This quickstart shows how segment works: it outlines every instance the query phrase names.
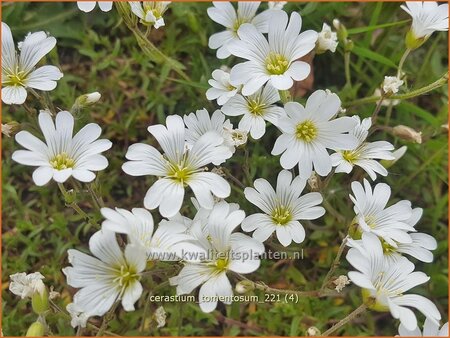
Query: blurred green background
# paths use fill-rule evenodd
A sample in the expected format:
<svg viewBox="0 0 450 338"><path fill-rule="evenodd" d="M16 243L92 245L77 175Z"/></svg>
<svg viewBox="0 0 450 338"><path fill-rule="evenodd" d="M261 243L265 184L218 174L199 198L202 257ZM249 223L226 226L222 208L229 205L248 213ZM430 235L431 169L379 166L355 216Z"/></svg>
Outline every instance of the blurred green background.
<svg viewBox="0 0 450 338"><path fill-rule="evenodd" d="M77 116L78 129L87 122L95 121L102 126L103 136L113 141L113 148L105 154L110 162L109 168L97 175L96 188L104 197L107 207L142 207L143 196L155 178L126 176L120 168L129 145L136 142L155 143L146 130L148 125L164 122L167 115L188 113L204 107L211 113L219 107L206 100L205 93L212 70L224 65L232 66L238 59L218 60L206 44L210 35L223 29L208 18L206 12L211 3L172 3L164 17L167 26L151 31L150 40L166 54L181 62L192 81L186 81L166 67L152 63L140 49L134 36L121 21L116 11L104 13L98 9L86 14L78 10L75 3L22 3L2 2L2 20L9 25L17 43L29 32L44 30L57 38L57 46L47 57L46 63L60 66L65 75L50 94L54 104L60 110L69 109L78 95L94 91L102 92L101 102ZM21 271L43 273L47 287L53 286L62 296L54 301L62 307L69 303L75 290L67 287L61 268L68 265L66 252L70 247L86 251L88 239L99 226L84 222L73 210L65 206L56 184L52 182L44 187L35 187L31 178L32 168L13 163L10 153L19 148L13 139L3 136L2 157L3 180L2 221L2 281L3 335L24 335L28 326L36 319L29 301L21 300L7 290L9 275ZM219 305L215 312L204 315L196 304L170 303L150 304L146 320L142 321L147 292L159 286L157 294L174 294L175 290L163 283L174 272L142 279L146 292L137 304L137 311L130 313L119 310L108 331L123 335L304 335L312 325L323 331L357 307L361 301L358 287L349 286L337 297L300 299L298 303L234 304L230 306ZM422 132L423 144L408 143L407 154L390 169L389 177L378 179L393 186L392 202L407 198L416 207L424 207L424 216L415 228L436 237L439 243L433 264L418 263L417 268L431 276L431 281L414 292L428 296L438 306L443 318L447 317L448 275L448 221L447 130L441 126L447 123L447 85L427 95L406 101L393 108L389 121L386 107L381 108L379 124L392 126L404 124ZM410 21L382 29L373 29L380 24L409 20L399 3L301 3L289 3L285 8L286 12L301 11L304 29L321 30L323 21L331 24L336 17L348 28L357 50L351 57L352 90L342 90L345 82L342 45L334 54L328 52L313 59L314 77L296 89L297 94L325 88L338 93L344 102L372 95L386 75L395 75L398 62L404 50L404 37L410 25ZM329 209L326 215L313 223L305 223L307 234L306 241L299 245L293 243L287 250L304 250L304 260L264 261L258 271L248 276L253 280L261 280L273 287L295 289L317 289L329 268L347 225L354 216L349 197L352 174L336 174L323 194ZM280 169L279 158L269 155L279 131L271 125L261 141L248 143L248 162L242 149L224 165L248 187L259 176L274 182ZM434 81L447 71L448 56L447 33L435 33L425 45L411 54L404 67L408 79L407 88L418 88ZM337 332L343 335L396 335L398 324L388 313L369 312ZM2 122L19 121L24 129L36 132L37 113L31 116L23 107L2 105ZM55 335L73 335L74 331L64 316L53 314L47 318ZM242 190L234 186L228 202L238 202L249 215L257 209L243 198ZM168 315L166 327L158 329L150 316L162 304ZM347 108L348 115L370 116L375 108L374 103ZM387 139L398 148L407 143L379 130L370 140ZM81 207L101 220L87 195L77 195ZM35 112L42 108L30 95L27 103ZM183 214L193 217L193 207L186 203ZM344 274L350 269L345 260L337 272ZM152 213L156 221L161 218L156 211ZM84 335L90 335L95 331L85 330ZM296 97L302 103L305 98Z"/></svg>

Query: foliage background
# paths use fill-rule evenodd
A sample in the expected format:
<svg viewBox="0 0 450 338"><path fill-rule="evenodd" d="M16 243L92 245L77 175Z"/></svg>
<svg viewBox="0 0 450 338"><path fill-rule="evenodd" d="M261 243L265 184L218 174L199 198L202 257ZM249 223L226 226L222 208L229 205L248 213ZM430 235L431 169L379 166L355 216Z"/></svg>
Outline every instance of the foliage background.
<svg viewBox="0 0 450 338"><path fill-rule="evenodd" d="M145 130L149 124L164 123L166 115L188 113L204 107L210 112L217 108L214 102L208 102L204 94L211 71L222 64L233 65L238 60L230 58L221 62L207 46L208 36L223 29L205 15L209 3L173 3L165 16L166 26L151 32L150 38L163 52L184 64L192 82L186 82L163 66L154 65L141 51L133 35L119 19L116 10L104 14L99 9L87 14L80 12L74 3L2 3L2 20L10 26L17 43L30 31L45 30L58 39L57 46L48 57L49 64L59 65L65 75L51 95L55 106L60 109L69 109L78 95L98 90L103 94L101 102L78 116L78 126L93 120L102 126L103 136L113 141L114 146L107 154L111 165L97 176L95 188L103 194L107 206L129 208L142 206L143 197L153 178L127 176L120 169L127 146L138 141L156 143ZM64 308L75 291L67 286L61 268L68 265L66 251L70 248L87 249L88 238L99 226L87 223L65 205L55 183L39 188L33 185L30 168L13 163L10 154L19 146L10 138L3 137L2 154L2 210L2 286L3 334L8 335L24 335L26 329L35 319L30 302L22 301L8 291L8 276L13 273L39 271L46 276L45 283L62 294L57 303ZM424 214L417 228L436 237L439 243L433 264L417 264L417 268L431 276L431 281L416 291L429 297L438 305L443 317L447 317L448 264L447 217L448 194L447 157L447 134L442 125L447 123L447 86L428 95L404 102L394 108L388 121L385 106L380 113L379 123L392 126L405 124L423 132L424 144L408 144L408 152L390 171L390 176L378 180L392 184L393 190L392 202L405 198L424 209ZM305 297L297 303L235 304L226 307L221 304L213 314L203 314L195 303L152 303L143 323L145 294L132 314L119 311L110 325L110 331L123 335L305 335L308 327L315 326L322 330L345 316L361 303L358 288L349 286L337 297L317 299ZM409 19L396 3L290 3L284 9L301 11L304 29L320 30L324 21L330 24L337 17L350 29L350 37L361 52L351 56L352 91L342 91L345 80L342 45L337 52L316 56L314 60L314 78L303 84L297 93L326 88L339 93L344 102L352 98L370 96L386 75L393 75L404 48L403 39L409 27L409 22L383 29L369 30L363 28ZM260 269L248 277L254 280L261 280L273 287L296 289L317 289L328 270L347 225L354 215L349 197L351 176L336 174L324 193L327 207L334 209L316 222L306 224L307 240L300 245L290 245L289 250L304 250L304 260L265 261ZM241 149L226 165L247 187L255 178L262 177L273 182L280 167L278 158L269 155L278 132L272 125L260 142L249 141L247 157ZM447 70L447 33L435 33L424 46L410 55L404 69L408 76L408 88L417 88L434 81ZM398 325L389 314L369 312L338 332L343 335L395 335ZM21 122L24 129L36 130L37 114L30 116L21 106L3 106L3 123L15 120ZM49 320L56 335L73 335L74 331L62 315L53 315ZM174 289L162 283L166 277L156 276L142 280L147 291L159 285L157 294L174 294ZM167 325L158 330L150 315L161 304L168 313ZM229 201L238 202L249 215L256 208L246 201L238 188L234 187ZM371 116L375 104L347 108L349 115ZM79 194L80 205L100 219L87 195ZM387 139L397 147L405 143L384 132L377 132L372 139ZM27 103L35 110L42 108L31 97ZM345 260L337 272L345 273L349 268ZM183 211L192 216L192 206ZM160 217L157 212L152 212L156 220ZM359 171L353 179L362 177Z"/></svg>

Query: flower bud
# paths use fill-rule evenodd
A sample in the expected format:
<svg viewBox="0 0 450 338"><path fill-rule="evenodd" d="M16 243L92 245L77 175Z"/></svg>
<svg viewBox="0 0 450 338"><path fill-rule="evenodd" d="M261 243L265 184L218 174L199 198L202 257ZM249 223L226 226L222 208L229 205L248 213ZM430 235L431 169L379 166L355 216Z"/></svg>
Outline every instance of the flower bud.
<svg viewBox="0 0 450 338"><path fill-rule="evenodd" d="M92 92L94 93L85 94L76 99L80 102L78 103L83 106L87 106L92 105L99 101L101 97L101 94L98 92Z"/></svg>
<svg viewBox="0 0 450 338"><path fill-rule="evenodd" d="M32 297L32 307L34 312L39 315L49 310L49 306L48 293L46 288L45 288L40 292L35 292Z"/></svg>
<svg viewBox="0 0 450 338"><path fill-rule="evenodd" d="M418 132L411 128L407 126L401 125L399 125L392 128L392 133L393 135L402 139L406 141L414 142L420 144L422 143L422 133Z"/></svg>
<svg viewBox="0 0 450 338"><path fill-rule="evenodd" d="M43 324L37 321L37 322L32 323L28 329L26 335L28 337L40 337L44 335L45 328Z"/></svg>
<svg viewBox="0 0 450 338"><path fill-rule="evenodd" d="M346 28L338 19L334 19L333 21L333 25L337 32L337 36L339 41L343 43L347 38L348 37L348 33Z"/></svg>
<svg viewBox="0 0 450 338"><path fill-rule="evenodd" d="M236 292L240 294L244 294L253 290L254 290L254 283L250 281L244 280L237 283L235 288Z"/></svg>
<svg viewBox="0 0 450 338"><path fill-rule="evenodd" d="M321 334L321 332L317 327L313 326L311 327L309 327L306 332L308 336L320 336Z"/></svg>
<svg viewBox="0 0 450 338"><path fill-rule="evenodd" d="M16 122L17 121L13 121L5 124L1 124L1 133L8 137L14 136L20 129L20 123Z"/></svg>
<svg viewBox="0 0 450 338"><path fill-rule="evenodd" d="M84 94L80 96L76 99L74 104L71 109L72 114L75 114L81 110L86 107L92 106L93 105L100 100L101 96L102 95L98 92L91 92L93 93Z"/></svg>

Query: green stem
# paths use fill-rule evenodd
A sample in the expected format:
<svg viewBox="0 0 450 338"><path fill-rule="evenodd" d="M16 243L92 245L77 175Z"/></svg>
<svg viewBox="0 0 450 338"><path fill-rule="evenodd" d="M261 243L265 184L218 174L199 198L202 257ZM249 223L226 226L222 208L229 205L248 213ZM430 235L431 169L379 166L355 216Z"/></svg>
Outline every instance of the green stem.
<svg viewBox="0 0 450 338"><path fill-rule="evenodd" d="M103 336L103 335L106 331L108 324L113 318L115 311L119 303L120 302L116 302L111 308L105 315L104 317L101 325L98 332L97 332L96 336Z"/></svg>
<svg viewBox="0 0 450 338"><path fill-rule="evenodd" d="M69 320L71 319L71 316L57 305L53 300L50 300L50 302L51 306L54 311L59 313ZM94 329L92 330L98 331L99 329L98 327L88 322L86 326L90 329ZM119 335L113 333L108 331L103 331L109 336L116 336L118 337Z"/></svg>
<svg viewBox="0 0 450 338"><path fill-rule="evenodd" d="M342 240L342 242L339 248L336 256L324 280L320 289L320 291L323 291L327 286L336 269L339 265L340 263L340 259L347 243L348 235Z"/></svg>
<svg viewBox="0 0 450 338"><path fill-rule="evenodd" d="M366 304L362 304L356 309L352 312L346 317L334 325L329 329L322 334L321 336L329 336L343 326L350 322L354 319L360 314L364 312L367 308Z"/></svg>
<svg viewBox="0 0 450 338"><path fill-rule="evenodd" d="M116 2L115 4L118 11L123 21L127 26L134 34L139 46L146 55L154 62L158 64L166 64L185 80L187 81L191 81L190 77L182 70L185 68L183 64L173 59L166 55L156 47L153 43L149 41L145 33L140 30L135 16L134 14L130 12L129 8L126 3Z"/></svg>
<svg viewBox="0 0 450 338"><path fill-rule="evenodd" d="M382 92L380 100L378 101L374 111L372 114L371 121L372 119L372 127L374 126L378 117L378 114L381 108L383 100L384 100L385 96L384 92L383 94Z"/></svg>
<svg viewBox="0 0 450 338"><path fill-rule="evenodd" d="M407 93L397 95L393 95L388 98L391 100L404 100L416 97L425 94L434 90L446 84L448 80L448 73L446 73L434 82L429 84L425 86L409 92ZM342 105L345 107L358 106L358 105L374 103L382 99L382 96L372 96L364 98L351 101Z"/></svg>
<svg viewBox="0 0 450 338"><path fill-rule="evenodd" d="M286 294L293 294L297 295L301 297L322 297L327 296L334 295L337 293L321 290L314 290L304 291L285 289L280 289L272 288L262 282L255 282L250 280L242 275L238 274L239 277L252 285L256 289L264 291L269 293Z"/></svg>
<svg viewBox="0 0 450 338"><path fill-rule="evenodd" d="M58 186L60 190L63 195L66 205L74 209L78 214L84 218L89 221L91 219L90 218L79 206L75 201L70 201L71 197L70 197L68 192L62 183L58 183Z"/></svg>
<svg viewBox="0 0 450 338"><path fill-rule="evenodd" d="M400 61L399 64L398 68L397 77L398 78L400 79L401 74L404 63L408 55L410 54L411 50L410 48L407 48L402 56Z"/></svg>
<svg viewBox="0 0 450 338"><path fill-rule="evenodd" d="M346 80L346 86L352 87L351 75L350 70L350 52L345 52L344 55L345 76Z"/></svg>
<svg viewBox="0 0 450 338"><path fill-rule="evenodd" d="M87 185L87 188L91 196L93 201L96 205L99 210L104 207L104 202L101 196L97 195L94 188L93 184L92 183Z"/></svg>

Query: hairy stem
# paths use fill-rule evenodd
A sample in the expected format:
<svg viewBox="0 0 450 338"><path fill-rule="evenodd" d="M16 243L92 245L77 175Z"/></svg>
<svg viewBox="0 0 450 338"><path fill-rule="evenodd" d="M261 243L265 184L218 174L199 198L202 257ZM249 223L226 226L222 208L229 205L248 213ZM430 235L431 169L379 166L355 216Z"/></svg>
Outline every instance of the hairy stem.
<svg viewBox="0 0 450 338"><path fill-rule="evenodd" d="M446 84L448 80L448 73L445 73L436 81L425 86L409 92L404 94L394 95L390 96L389 99L394 100L402 100L409 99L425 94L434 90ZM357 105L368 104L373 103L378 101L383 98L380 96L372 96L360 99L352 101L343 104L344 107L359 106Z"/></svg>
<svg viewBox="0 0 450 338"><path fill-rule="evenodd" d="M350 52L348 51L344 53L344 62L345 70L346 86L347 86L351 87L352 85L350 67Z"/></svg>
<svg viewBox="0 0 450 338"><path fill-rule="evenodd" d="M293 294L297 295L301 297L323 297L333 295L337 293L328 291L318 290L314 290L302 291L298 290L282 289L272 288L262 282L255 282L250 280L242 275L238 274L239 277L252 285L256 289L264 291L269 293L286 294Z"/></svg>
<svg viewBox="0 0 450 338"><path fill-rule="evenodd" d="M362 304L356 309L347 316L334 325L329 329L322 334L322 336L329 336L343 326L350 322L354 319L360 314L364 312L367 308L366 304Z"/></svg>
<svg viewBox="0 0 450 338"><path fill-rule="evenodd" d="M62 183L58 183L58 186L64 198L66 205L70 207L75 210L78 214L84 218L89 221L91 219L90 218L79 206L75 201L70 201L71 197L70 197L68 192Z"/></svg>
<svg viewBox="0 0 450 338"><path fill-rule="evenodd" d="M398 67L397 78L400 78L402 71L403 66L406 59L409 54L410 54L411 50L412 49L407 48L402 56Z"/></svg>
<svg viewBox="0 0 450 338"><path fill-rule="evenodd" d="M326 288L337 267L338 267L340 263L340 259L345 248L346 242L347 244L348 234L342 241L335 258L324 280L320 289L322 291Z"/></svg>

